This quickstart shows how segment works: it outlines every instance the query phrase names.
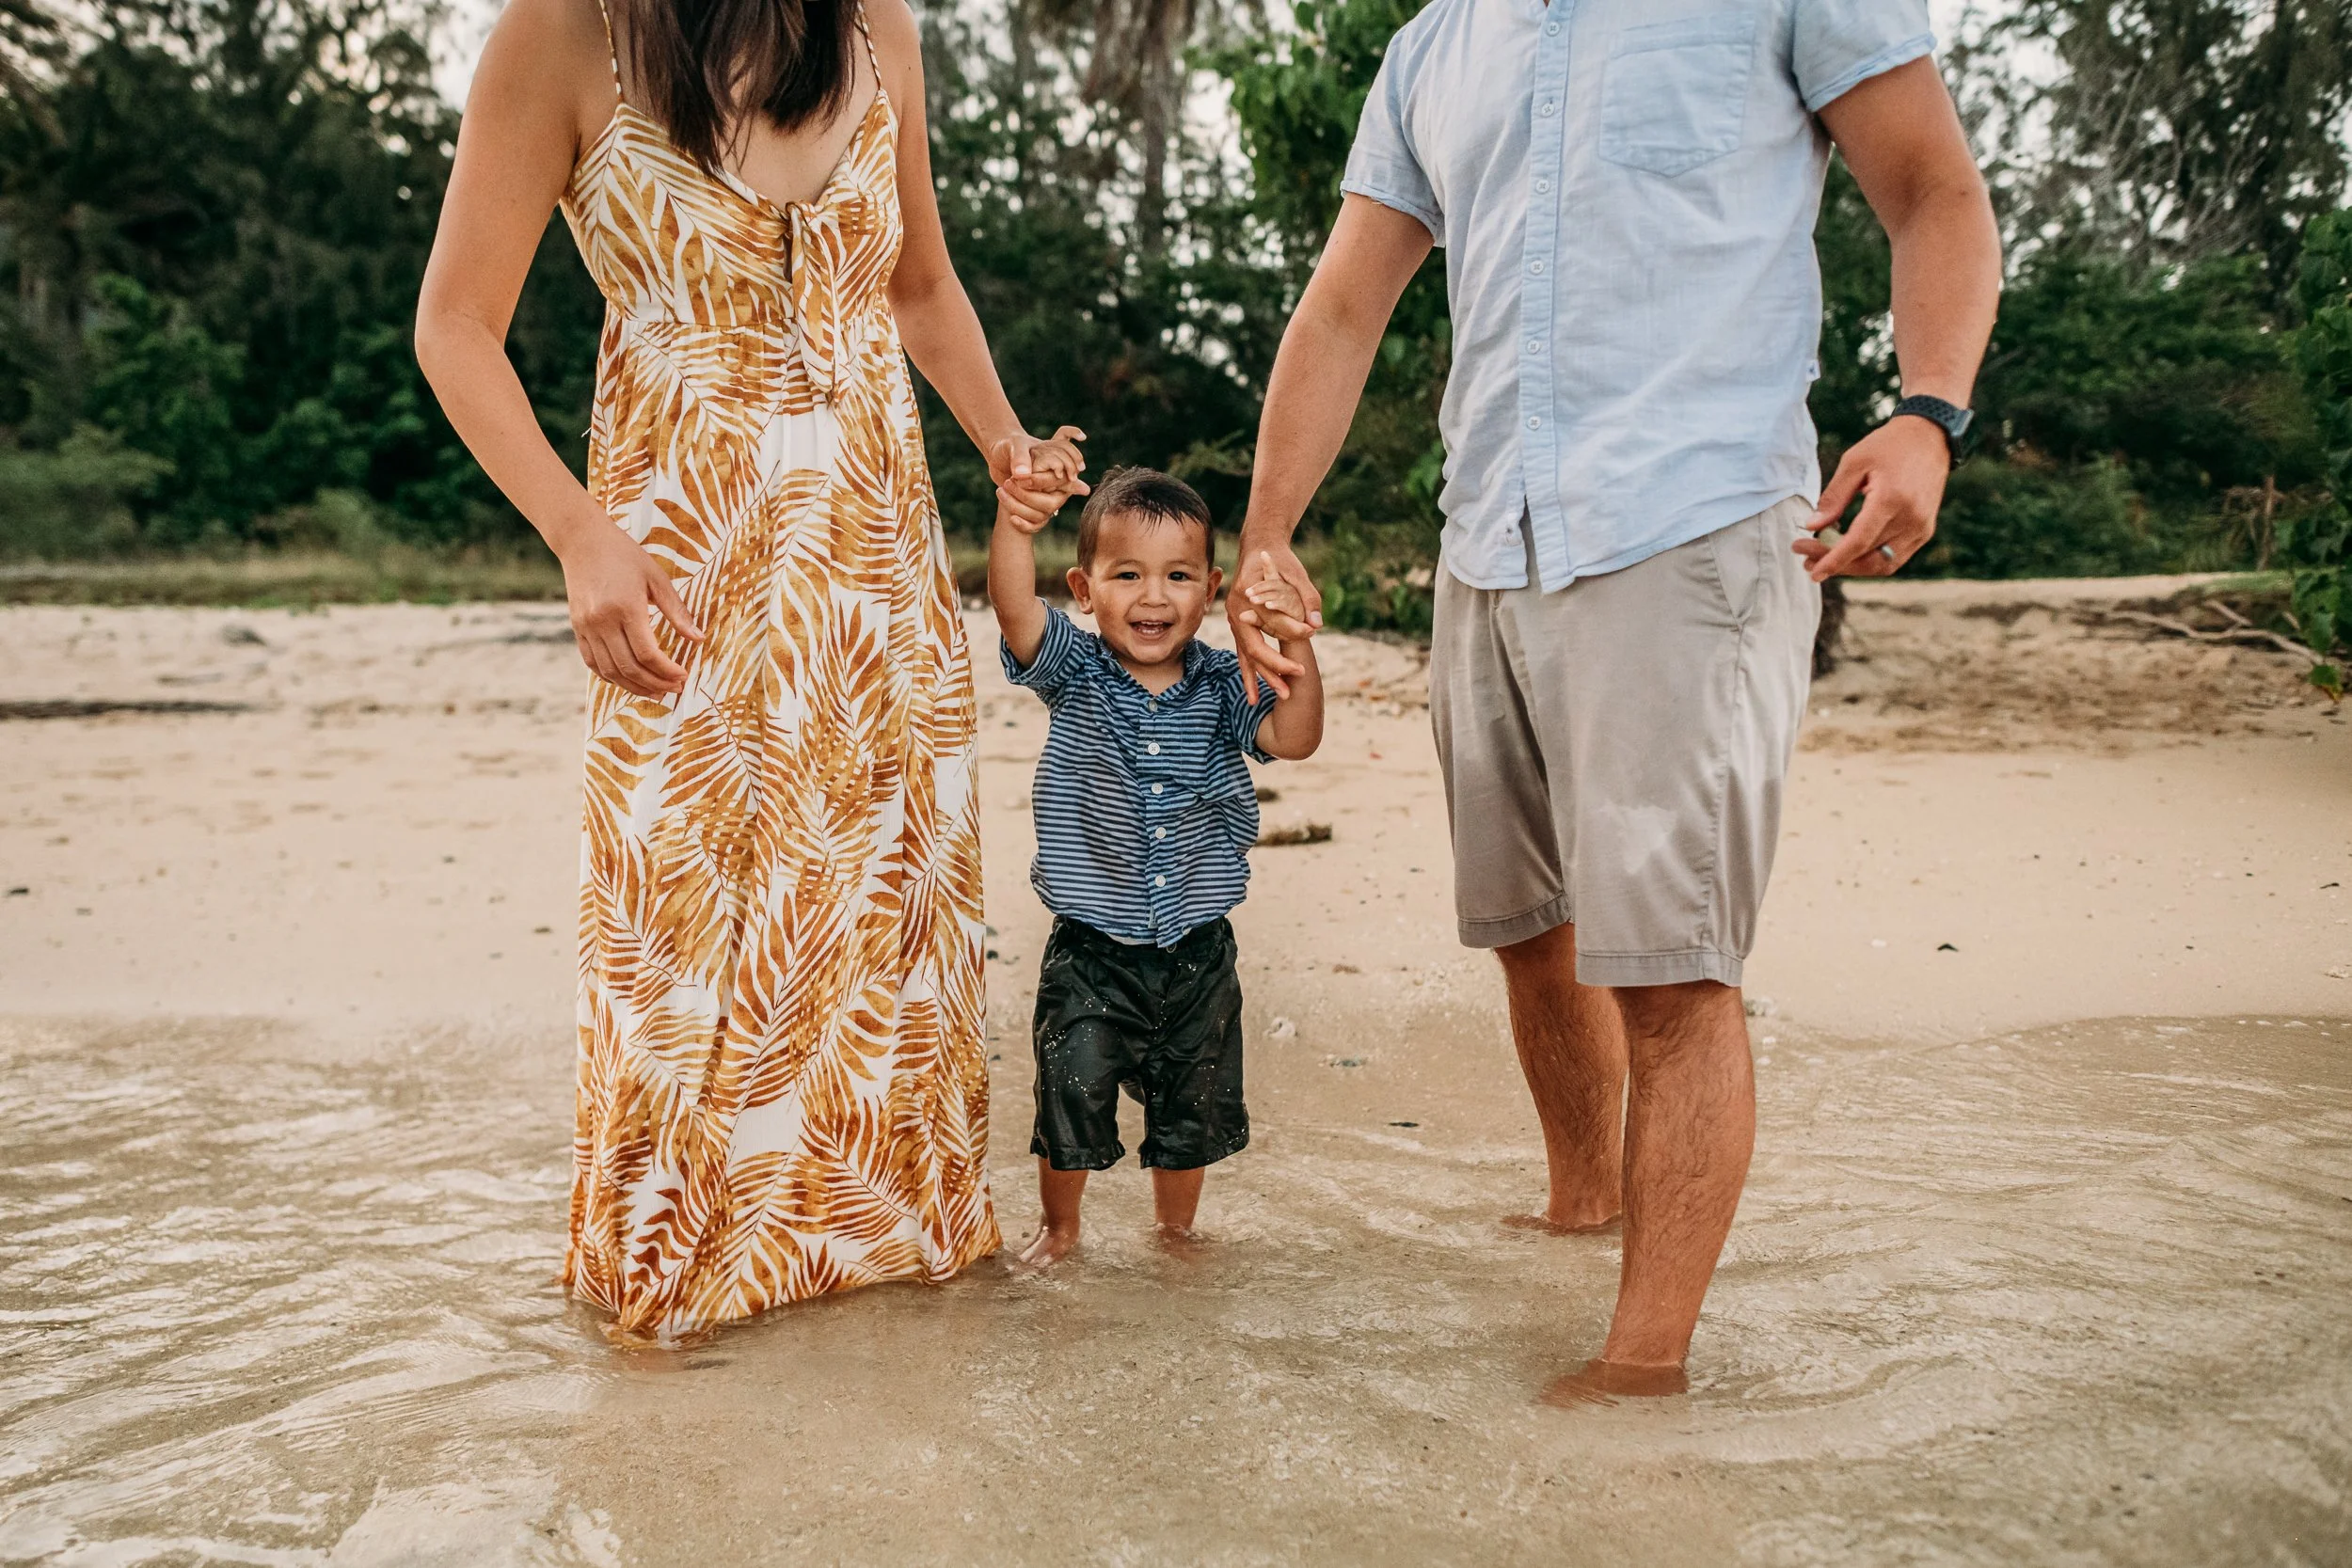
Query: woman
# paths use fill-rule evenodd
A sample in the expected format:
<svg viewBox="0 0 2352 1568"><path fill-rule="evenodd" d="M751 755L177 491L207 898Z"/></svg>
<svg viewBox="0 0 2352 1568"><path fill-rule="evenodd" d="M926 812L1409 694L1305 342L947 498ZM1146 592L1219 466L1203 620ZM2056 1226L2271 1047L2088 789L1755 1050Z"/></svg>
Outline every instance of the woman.
<svg viewBox="0 0 2352 1568"><path fill-rule="evenodd" d="M419 315L419 358L459 435L562 560L578 645L592 670L583 851L577 1138L565 1282L632 1337L672 1337L830 1290L892 1278L943 1280L1000 1244L987 1187L981 901L970 671L900 341L1015 496L1075 479L1075 447L1029 438L1003 395L976 317L948 262L929 175L917 26L902 1L705 0L513 0L488 40L471 90ZM545 439L501 345L548 212L560 203L608 305L585 488Z"/></svg>

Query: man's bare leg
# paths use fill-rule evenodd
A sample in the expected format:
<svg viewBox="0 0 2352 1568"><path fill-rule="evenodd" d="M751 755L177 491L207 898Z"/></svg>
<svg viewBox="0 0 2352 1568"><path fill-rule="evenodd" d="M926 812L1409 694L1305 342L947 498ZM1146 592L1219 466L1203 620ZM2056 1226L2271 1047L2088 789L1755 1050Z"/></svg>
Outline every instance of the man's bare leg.
<svg viewBox="0 0 2352 1568"><path fill-rule="evenodd" d="M1539 1116L1547 1150L1549 1187L1547 1206L1541 1213L1505 1222L1562 1232L1597 1229L1614 1220L1623 1207L1625 1086L1629 1053L1621 1011L1608 990L1577 982L1574 927L1566 925L1497 951L1504 971L1514 1041Z"/></svg>
<svg viewBox="0 0 2352 1568"><path fill-rule="evenodd" d="M1048 1267L1068 1254L1079 1238L1081 1199L1089 1172L1055 1170L1044 1158L1038 1159L1041 1216L1038 1231L1018 1255L1021 1262L1038 1267Z"/></svg>
<svg viewBox="0 0 2352 1568"><path fill-rule="evenodd" d="M1755 1143L1754 1073L1739 990L1707 981L1679 985L1619 989L1614 993L1624 1018L1631 1060L1626 1143L1626 1213L1620 1293L1601 1360L1620 1369L1678 1369L1684 1361L1697 1317L1738 1205Z"/></svg>

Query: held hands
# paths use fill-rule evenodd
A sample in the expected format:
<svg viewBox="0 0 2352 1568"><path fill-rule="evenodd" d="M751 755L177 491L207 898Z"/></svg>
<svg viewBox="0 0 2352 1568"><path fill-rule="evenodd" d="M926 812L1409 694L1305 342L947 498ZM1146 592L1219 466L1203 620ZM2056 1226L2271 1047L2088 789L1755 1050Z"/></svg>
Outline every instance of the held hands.
<svg viewBox="0 0 2352 1568"><path fill-rule="evenodd" d="M1817 584L1841 575L1882 577L1893 574L1931 540L1952 460L1944 433L1927 419L1906 415L1894 418L1848 449L1804 527L1814 537L1797 540L1791 547L1806 561L1808 574ZM1819 537L1837 524L1857 493L1864 499L1860 511L1838 538Z"/></svg>
<svg viewBox="0 0 2352 1568"><path fill-rule="evenodd" d="M660 698L683 690L686 670L664 653L655 637L649 611L657 611L681 638L699 643L705 636L678 596L662 566L607 515L598 513L561 554L573 632L583 662L598 676L642 698Z"/></svg>
<svg viewBox="0 0 2352 1568"><path fill-rule="evenodd" d="M1080 477L1085 461L1077 444L1088 438L1082 430L1065 424L1047 441L1025 436L996 441L988 453L991 475L997 486L999 519L1025 533L1034 534L1044 529L1068 499L1091 492Z"/></svg>
<svg viewBox="0 0 2352 1568"><path fill-rule="evenodd" d="M1245 566L1243 585L1237 590L1248 604L1242 616L1278 642L1294 642L1311 638L1316 627L1309 622L1307 606L1296 586L1280 577L1269 553L1262 550Z"/></svg>
<svg viewBox="0 0 2352 1568"><path fill-rule="evenodd" d="M1228 617L1242 661L1246 694L1255 700L1260 680L1280 699L1291 696L1290 680L1305 673L1305 664L1284 655L1276 643L1305 641L1322 626L1321 596L1295 552L1286 545L1255 547L1244 541L1240 579L1227 600Z"/></svg>

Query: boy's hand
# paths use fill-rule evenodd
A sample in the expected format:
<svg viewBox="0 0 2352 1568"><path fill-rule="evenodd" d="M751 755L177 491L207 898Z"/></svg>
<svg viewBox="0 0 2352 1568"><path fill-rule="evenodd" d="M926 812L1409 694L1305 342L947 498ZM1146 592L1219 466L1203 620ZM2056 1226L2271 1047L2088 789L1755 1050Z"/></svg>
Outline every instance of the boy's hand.
<svg viewBox="0 0 2352 1568"><path fill-rule="evenodd" d="M1316 628L1309 620L1306 606L1295 586L1280 576L1269 554L1263 552L1246 566L1244 581L1239 591L1250 608L1239 611L1238 620L1258 627L1279 642L1297 642L1311 638Z"/></svg>
<svg viewBox="0 0 2352 1568"><path fill-rule="evenodd" d="M1006 485L997 486L998 520L1025 534L1035 534L1043 531L1073 492L1024 490Z"/></svg>
<svg viewBox="0 0 2352 1568"><path fill-rule="evenodd" d="M1076 444L1086 439L1084 432L1065 424L1047 441L1031 448L1027 473L1002 478L997 486L1000 518L1024 532L1033 534L1043 530L1071 497L1090 494L1090 488L1079 476L1084 467L1083 455Z"/></svg>

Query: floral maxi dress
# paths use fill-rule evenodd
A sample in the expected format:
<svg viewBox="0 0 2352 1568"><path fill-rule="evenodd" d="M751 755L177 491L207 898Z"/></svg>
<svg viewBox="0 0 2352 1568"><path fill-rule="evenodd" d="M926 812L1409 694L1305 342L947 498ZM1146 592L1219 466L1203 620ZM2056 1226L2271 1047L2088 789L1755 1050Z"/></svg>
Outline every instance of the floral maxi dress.
<svg viewBox="0 0 2352 1568"><path fill-rule="evenodd" d="M901 244L892 105L879 87L837 169L817 200L780 205L680 154L657 120L623 103L573 173L562 208L607 305L591 439L590 489L669 573L707 641L661 640L689 673L682 695L652 701L592 681L582 842L577 1126L564 1283L632 1337L673 1337L835 1289L897 1278L945 1279L1001 1244L987 1187L981 882L975 779L976 710L967 648L922 448L915 402L885 292Z"/></svg>

